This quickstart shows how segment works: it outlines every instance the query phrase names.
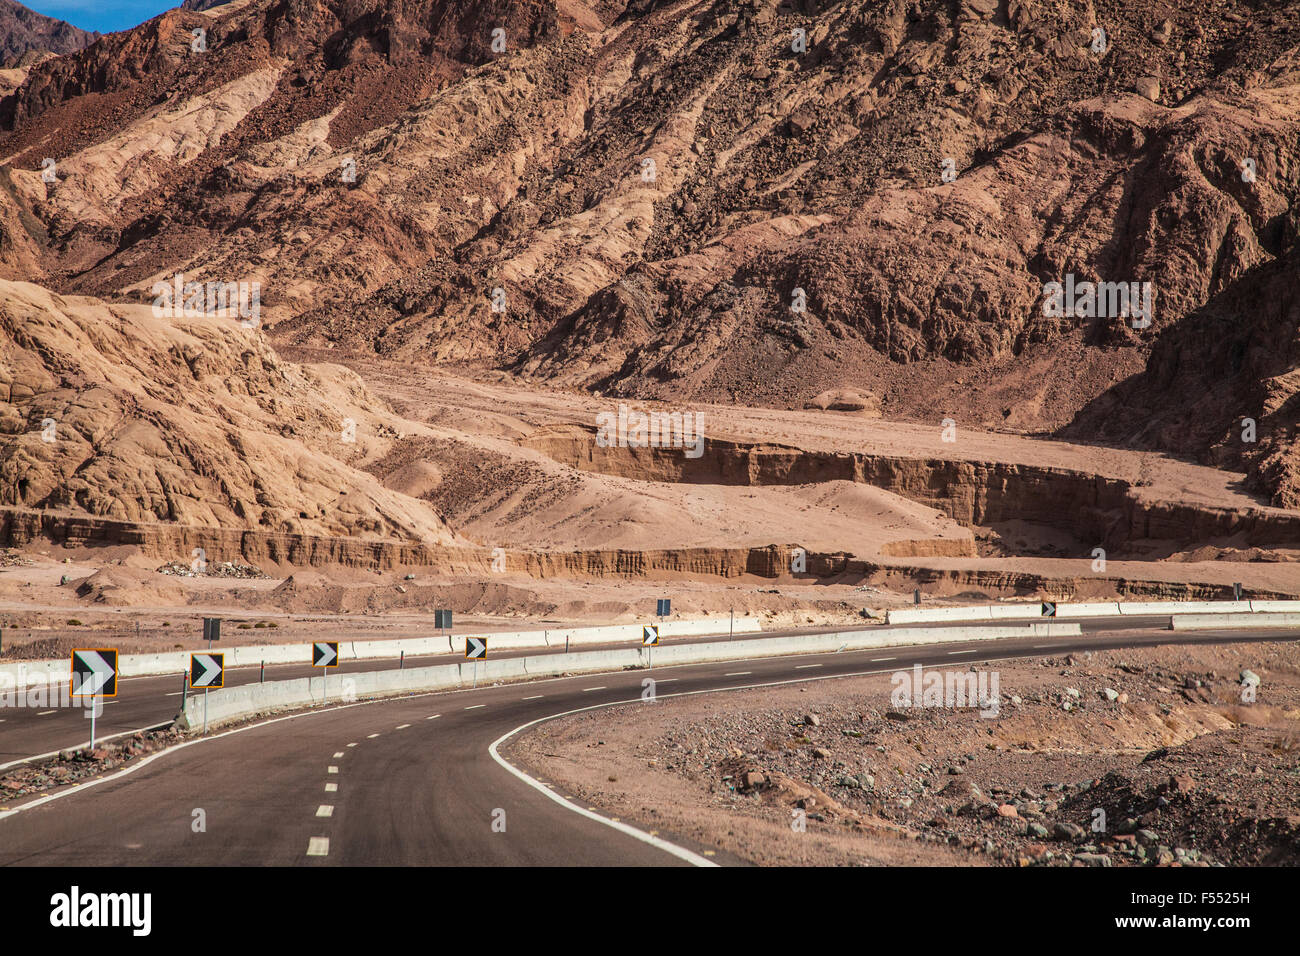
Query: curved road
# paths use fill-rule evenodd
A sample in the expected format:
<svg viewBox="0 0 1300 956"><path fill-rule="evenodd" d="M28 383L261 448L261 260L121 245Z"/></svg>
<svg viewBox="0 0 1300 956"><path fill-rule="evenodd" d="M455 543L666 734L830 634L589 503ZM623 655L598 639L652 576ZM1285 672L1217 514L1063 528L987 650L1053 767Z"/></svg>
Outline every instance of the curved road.
<svg viewBox="0 0 1300 956"><path fill-rule="evenodd" d="M82 705L60 706L56 699L36 707L0 707L0 771L31 759L87 745L90 723ZM169 676L120 678L117 697L103 702L102 714L96 720L97 741L143 729L169 725L180 711L184 676L179 673ZM1153 628L1168 624L1168 616L1152 617L1096 618L1079 622L1089 634L1118 629ZM396 669L400 662L393 658L343 661L339 667L330 669L330 678L342 673ZM320 676L320 670L305 664L268 665L265 672L267 681ZM829 633L851 629L842 627L777 630L741 635L736 640ZM259 667L240 667L226 670L226 686L232 687L259 681ZM408 657L404 664L410 668L462 661L462 653ZM541 647L492 651L492 659L559 654L565 651ZM725 639L725 633L717 635L666 639L667 643L680 644L714 642ZM636 646L629 641L584 645L574 649L586 651ZM897 626L904 628L971 625L915 624ZM92 640L84 646L98 646Z"/></svg>
<svg viewBox="0 0 1300 956"><path fill-rule="evenodd" d="M0 814L0 863L8 865L128 865L137 864L276 865L658 865L742 862L668 834L622 828L574 811L567 792L549 796L502 765L489 752L494 742L529 723L585 707L639 700L643 678L653 676L660 696L719 691L776 682L895 671L916 664L946 666L994 659L1146 645L1300 639L1300 634L1273 631L1189 633L1152 630L1056 639L1037 637L691 665L580 676L354 704L289 716L187 742L101 780L26 802ZM206 832L193 832L196 810L204 813ZM495 811L504 811L505 832L493 828ZM668 840L684 852L672 853L654 840Z"/></svg>

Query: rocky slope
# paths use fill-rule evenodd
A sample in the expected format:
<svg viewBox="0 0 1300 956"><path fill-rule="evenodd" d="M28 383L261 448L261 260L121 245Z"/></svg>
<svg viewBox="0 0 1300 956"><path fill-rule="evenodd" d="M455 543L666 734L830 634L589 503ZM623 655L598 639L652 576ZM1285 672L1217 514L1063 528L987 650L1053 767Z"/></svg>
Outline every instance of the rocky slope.
<svg viewBox="0 0 1300 956"><path fill-rule="evenodd" d="M433 509L384 487L354 466L387 447L385 435L395 436L375 400L352 374L335 366L302 367L282 362L254 332L229 319L197 317L159 318L144 306L110 306L93 299L52 295L34 285L0 281L0 505L150 524L157 522L270 532L408 539L437 544L457 541ZM359 440L351 440L347 419L359 425Z"/></svg>
<svg viewBox="0 0 1300 956"><path fill-rule="evenodd" d="M603 811L768 865L1241 866L1296 865L1300 827L1294 778L1300 717L1293 648L1280 642L1217 647L1152 647L943 669L933 668L804 685L762 687L717 698L660 696L653 708L635 705L564 717L510 743L506 752L539 776ZM1257 696L1244 700L1245 675L1254 678ZM937 678L938 696L921 694Z"/></svg>
<svg viewBox="0 0 1300 956"><path fill-rule="evenodd" d="M888 0L865 2L500 0L484 5L455 0L255 1L173 11L78 54L41 64L0 106L0 157L9 167L0 198L0 270L66 291L146 300L151 283L166 275L262 282L273 334L298 344L361 348L392 356L501 365L527 376L618 395L801 406L825 389L847 385L881 397L889 417L930 417L939 397L978 421L1031 432L1069 427L1074 438L1124 441L1247 468L1255 487L1283 507L1300 505L1294 283L1300 165L1300 11L1292 4L1208 0L1149 3L977 0L937 5ZM1152 283L1151 325L1137 330L1122 316L1045 315L1045 284L1084 280ZM1253 417L1260 439L1244 450L1230 444L1230 424ZM1217 321L1233 331L1233 359L1197 330ZM1232 387L1203 389L1226 360ZM57 160L59 182L41 181L43 158Z"/></svg>
<svg viewBox="0 0 1300 956"><path fill-rule="evenodd" d="M0 0L0 63L6 66L30 52L46 52L56 54L72 53L85 48L99 38L100 34L82 30L66 22L42 15L12 0Z"/></svg>

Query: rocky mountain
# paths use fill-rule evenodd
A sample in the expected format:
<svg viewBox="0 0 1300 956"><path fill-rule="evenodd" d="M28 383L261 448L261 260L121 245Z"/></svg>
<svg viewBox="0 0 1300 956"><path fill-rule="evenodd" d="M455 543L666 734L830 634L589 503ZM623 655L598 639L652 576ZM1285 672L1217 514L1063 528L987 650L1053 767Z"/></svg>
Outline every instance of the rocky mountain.
<svg viewBox="0 0 1300 956"><path fill-rule="evenodd" d="M457 539L426 504L387 489L359 467L373 454L382 454L397 435L381 402L368 394L355 375L337 366L304 367L282 361L247 324L229 317L173 314L138 305L110 306L91 298L57 296L31 284L0 281L0 505L63 514L82 514L136 525L161 523L322 536L385 537L447 544Z"/></svg>
<svg viewBox="0 0 1300 956"><path fill-rule="evenodd" d="M1300 507L1300 309L1295 298L1300 185L1300 7L1273 1L961 0L940 5L899 0L630 0L238 0L206 10L177 9L74 55L41 63L0 105L0 274L115 300L149 301L153 284L180 272L189 280L260 281L269 335L277 341L510 369L523 376L614 395L800 406L827 388L849 386L880 397L885 416L934 421L946 414L971 424L1125 443L1243 467L1274 505ZM1127 311L1115 285L1053 305L1051 289L1121 282L1135 294ZM1256 422L1255 441L1234 439L1246 417Z"/></svg>
<svg viewBox="0 0 1300 956"><path fill-rule="evenodd" d="M92 44L101 34L82 30L66 22L42 15L12 0L0 0L0 64L7 68L18 64L12 63L31 51L61 54L76 52Z"/></svg>

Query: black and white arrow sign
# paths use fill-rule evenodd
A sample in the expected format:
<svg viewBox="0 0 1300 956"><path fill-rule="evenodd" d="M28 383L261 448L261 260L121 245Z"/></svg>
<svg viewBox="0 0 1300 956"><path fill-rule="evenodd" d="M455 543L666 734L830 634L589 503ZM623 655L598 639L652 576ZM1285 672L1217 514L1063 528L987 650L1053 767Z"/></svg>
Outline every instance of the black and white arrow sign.
<svg viewBox="0 0 1300 956"><path fill-rule="evenodd" d="M465 658L474 660L481 659L485 659L487 655L487 638L473 637L467 637L466 646Z"/></svg>
<svg viewBox="0 0 1300 956"><path fill-rule="evenodd" d="M1055 617L1057 612L1057 604L1054 602L1042 602L1041 609L1041 616L1048 617Z"/></svg>
<svg viewBox="0 0 1300 956"><path fill-rule="evenodd" d="M659 628L655 625L644 625L642 642L643 646L657 646L659 643Z"/></svg>
<svg viewBox="0 0 1300 956"><path fill-rule="evenodd" d="M191 655L190 684L192 688L222 688L224 684L224 654L195 653Z"/></svg>
<svg viewBox="0 0 1300 956"><path fill-rule="evenodd" d="M93 696L116 697L116 688L118 653L116 649L102 649L74 649L71 659L71 696Z"/></svg>
<svg viewBox="0 0 1300 956"><path fill-rule="evenodd" d="M315 642L313 646L313 667L338 667L338 642Z"/></svg>

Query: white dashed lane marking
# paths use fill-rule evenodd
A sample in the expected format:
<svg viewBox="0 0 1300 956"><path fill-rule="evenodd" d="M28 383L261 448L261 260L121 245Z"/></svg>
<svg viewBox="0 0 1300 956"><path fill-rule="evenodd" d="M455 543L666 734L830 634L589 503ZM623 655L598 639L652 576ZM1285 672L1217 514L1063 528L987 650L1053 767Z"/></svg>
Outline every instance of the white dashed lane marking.
<svg viewBox="0 0 1300 956"><path fill-rule="evenodd" d="M871 659L871 663L892 661L898 659L895 657L886 657L882 658Z"/></svg>
<svg viewBox="0 0 1300 956"><path fill-rule="evenodd" d="M325 792L337 792L339 786L335 783L325 783Z"/></svg>
<svg viewBox="0 0 1300 956"><path fill-rule="evenodd" d="M582 692L590 692L599 691L607 688L604 686L599 686L597 687L585 688Z"/></svg>
<svg viewBox="0 0 1300 956"><path fill-rule="evenodd" d="M402 729L406 729L410 727L412 725L408 724L404 724L402 725L398 725L395 729L399 730Z"/></svg>
<svg viewBox="0 0 1300 956"><path fill-rule="evenodd" d="M316 817L331 817L335 808L331 805L320 805L316 813Z"/></svg>
<svg viewBox="0 0 1300 956"><path fill-rule="evenodd" d="M332 755L335 759L344 757L346 752L337 752Z"/></svg>
<svg viewBox="0 0 1300 956"><path fill-rule="evenodd" d="M480 704L478 705L472 705L465 707L466 710L482 708L486 705Z"/></svg>
<svg viewBox="0 0 1300 956"><path fill-rule="evenodd" d="M367 739L372 739L376 738L381 735L378 733L373 733L375 734L368 735Z"/></svg>
<svg viewBox="0 0 1300 956"><path fill-rule="evenodd" d="M434 714L424 719L429 720L436 719L441 716L439 715L441 714Z"/></svg>
<svg viewBox="0 0 1300 956"><path fill-rule="evenodd" d="M307 851L307 856L327 856L329 852L329 839L326 837L312 837L309 841L309 845Z"/></svg>
<svg viewBox="0 0 1300 956"><path fill-rule="evenodd" d="M327 773L332 774L338 774L339 771L337 766L330 765L327 770Z"/></svg>
<svg viewBox="0 0 1300 956"><path fill-rule="evenodd" d="M38 712L37 716L41 716L53 714L57 712L56 710L46 710L48 711Z"/></svg>
<svg viewBox="0 0 1300 956"><path fill-rule="evenodd" d="M807 664L803 665L796 665L796 669L804 669L821 667L821 664Z"/></svg>
<svg viewBox="0 0 1300 956"><path fill-rule="evenodd" d="M536 695L532 696L521 698L526 701L529 700L542 699L545 695Z"/></svg>
<svg viewBox="0 0 1300 956"><path fill-rule="evenodd" d="M749 670L744 672L733 672L724 674L724 676L746 676L752 674Z"/></svg>
<svg viewBox="0 0 1300 956"><path fill-rule="evenodd" d="M346 746L349 748L356 747L358 743L352 742L354 743L350 743Z"/></svg>

